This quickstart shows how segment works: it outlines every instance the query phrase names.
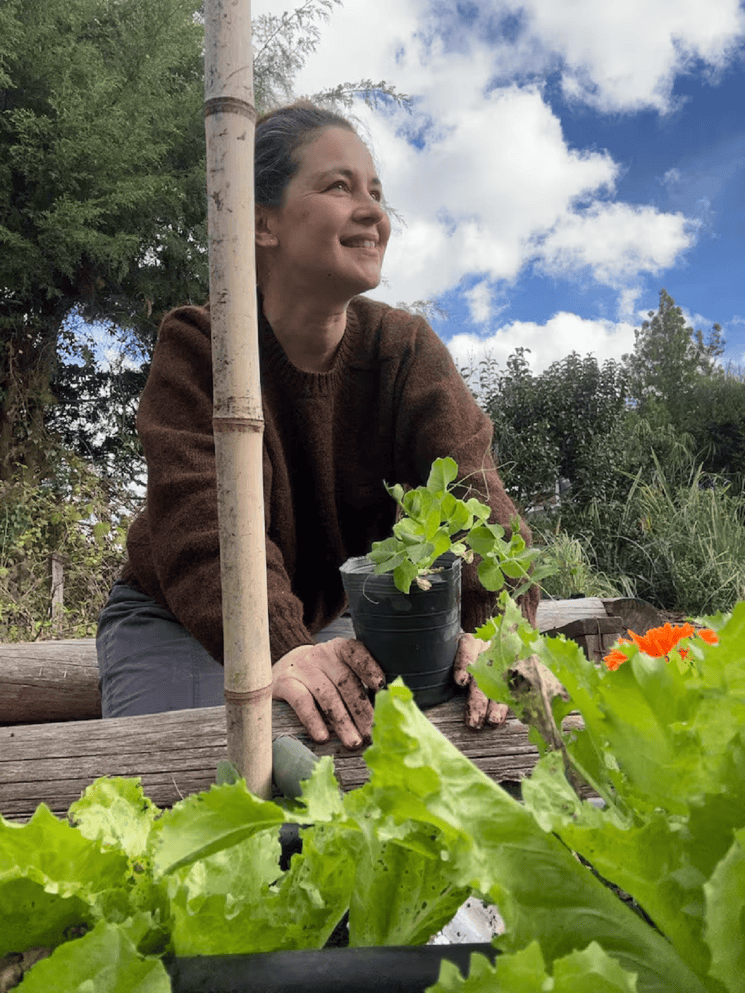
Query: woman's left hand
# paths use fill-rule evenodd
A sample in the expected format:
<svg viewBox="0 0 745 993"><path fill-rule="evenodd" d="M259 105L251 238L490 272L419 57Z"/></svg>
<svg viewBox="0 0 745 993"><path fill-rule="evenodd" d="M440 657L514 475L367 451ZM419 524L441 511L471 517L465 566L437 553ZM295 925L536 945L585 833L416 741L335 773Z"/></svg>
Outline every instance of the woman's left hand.
<svg viewBox="0 0 745 993"><path fill-rule="evenodd" d="M476 638L473 634L465 634L461 635L454 662L454 678L457 685L469 687L465 708L465 724L474 730L481 729L485 724L496 726L504 724L508 710L507 705L492 701L479 689L473 676L467 667L484 651L489 647L489 643Z"/></svg>

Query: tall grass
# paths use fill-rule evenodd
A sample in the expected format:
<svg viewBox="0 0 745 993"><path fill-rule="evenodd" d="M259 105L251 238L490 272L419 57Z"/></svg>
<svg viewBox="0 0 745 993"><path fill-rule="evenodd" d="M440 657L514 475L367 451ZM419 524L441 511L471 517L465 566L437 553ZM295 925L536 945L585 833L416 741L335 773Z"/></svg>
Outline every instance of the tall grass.
<svg viewBox="0 0 745 993"><path fill-rule="evenodd" d="M745 593L745 501L740 495L732 495L727 483L716 477L704 474L699 467L692 467L687 483L670 482L656 457L652 481L645 482L638 474L624 504L605 505L594 501L582 516L584 533L590 537L599 569L627 588L633 588L637 595L662 608L696 615L729 610Z"/></svg>
<svg viewBox="0 0 745 993"><path fill-rule="evenodd" d="M603 573L598 571L595 565L593 551L580 538L571 536L562 530L545 533L534 533L535 542L543 546L545 564L553 568L554 572L542 581L543 595L553 599L567 599L577 596L610 597L633 595L633 591L622 582L616 583Z"/></svg>

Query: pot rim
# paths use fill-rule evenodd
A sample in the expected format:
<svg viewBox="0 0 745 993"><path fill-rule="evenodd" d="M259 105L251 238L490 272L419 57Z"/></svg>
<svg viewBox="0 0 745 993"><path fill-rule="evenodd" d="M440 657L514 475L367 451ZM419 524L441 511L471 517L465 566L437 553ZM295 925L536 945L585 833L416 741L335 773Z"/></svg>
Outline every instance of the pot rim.
<svg viewBox="0 0 745 993"><path fill-rule="evenodd" d="M368 574L373 576L377 579L382 579L387 576L392 577L392 572L374 574L375 565L366 555L349 557L339 568L340 572L351 575L362 574ZM452 552L445 552L435 560L431 568L450 571L458 566L462 560Z"/></svg>

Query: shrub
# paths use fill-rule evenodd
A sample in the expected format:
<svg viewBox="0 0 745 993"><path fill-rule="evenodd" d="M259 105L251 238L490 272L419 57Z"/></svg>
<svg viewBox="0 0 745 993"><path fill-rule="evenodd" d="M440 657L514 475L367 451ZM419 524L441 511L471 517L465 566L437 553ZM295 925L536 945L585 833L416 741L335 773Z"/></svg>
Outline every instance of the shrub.
<svg viewBox="0 0 745 993"><path fill-rule="evenodd" d="M128 514L100 477L77 457L69 454L61 457L54 481L38 484L28 479L0 485L0 640L23 641L46 637L82 637L94 634L98 613L123 562ZM54 551L66 560L64 576L64 609L59 617L52 618L52 600L48 568L49 557Z"/></svg>

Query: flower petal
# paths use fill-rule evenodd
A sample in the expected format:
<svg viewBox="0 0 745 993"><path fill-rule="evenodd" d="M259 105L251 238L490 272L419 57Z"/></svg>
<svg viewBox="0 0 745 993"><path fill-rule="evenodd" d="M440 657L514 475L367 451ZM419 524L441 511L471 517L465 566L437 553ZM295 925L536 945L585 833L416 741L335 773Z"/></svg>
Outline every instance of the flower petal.
<svg viewBox="0 0 745 993"><path fill-rule="evenodd" d="M616 649L612 649L608 655L604 656L604 661L608 670L613 671L617 670L620 666L622 664L627 661L626 655L622 652Z"/></svg>

